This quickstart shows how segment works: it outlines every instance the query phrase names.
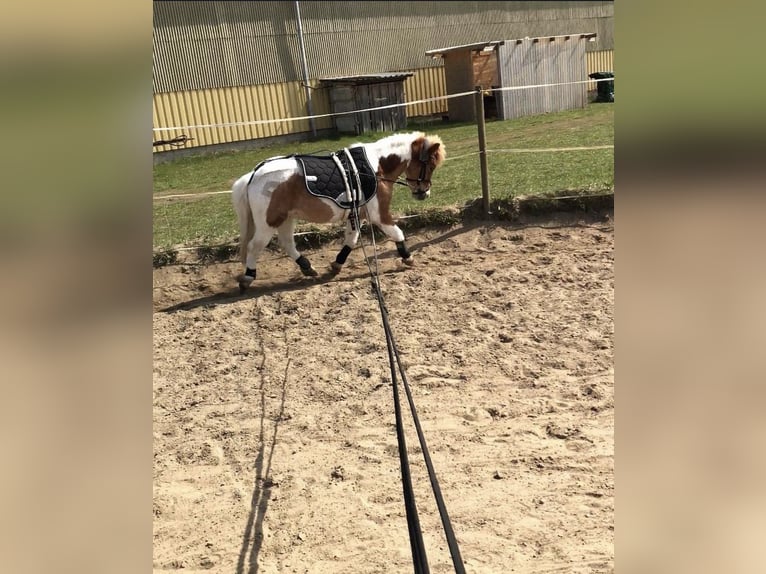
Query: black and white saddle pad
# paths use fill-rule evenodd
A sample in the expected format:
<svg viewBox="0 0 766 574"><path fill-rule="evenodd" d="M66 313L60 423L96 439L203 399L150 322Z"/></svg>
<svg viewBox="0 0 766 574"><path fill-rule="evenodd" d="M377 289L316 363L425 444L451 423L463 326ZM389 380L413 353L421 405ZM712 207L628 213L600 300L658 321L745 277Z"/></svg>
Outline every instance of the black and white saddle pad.
<svg viewBox="0 0 766 574"><path fill-rule="evenodd" d="M357 206L365 205L375 194L377 190L377 178L362 146L347 148L353 162L352 166L344 150L340 150L333 155L322 156L316 155L297 155L293 156L300 164L304 177L306 188L313 195L331 200L344 209L351 209L354 201L349 201L348 193L349 189L352 197L358 197ZM358 184L356 177L354 167L358 175Z"/></svg>

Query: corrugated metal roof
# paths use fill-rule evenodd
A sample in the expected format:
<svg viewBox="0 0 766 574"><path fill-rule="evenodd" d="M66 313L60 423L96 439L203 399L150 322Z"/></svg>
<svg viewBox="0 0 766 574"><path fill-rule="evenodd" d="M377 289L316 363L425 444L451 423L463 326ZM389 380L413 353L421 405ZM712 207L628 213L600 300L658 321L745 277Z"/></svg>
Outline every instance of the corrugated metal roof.
<svg viewBox="0 0 766 574"><path fill-rule="evenodd" d="M404 80L414 75L414 72L391 72L389 73L368 74L349 76L343 76L320 78L320 82L324 82L333 83L337 82L350 83L367 83L379 81Z"/></svg>

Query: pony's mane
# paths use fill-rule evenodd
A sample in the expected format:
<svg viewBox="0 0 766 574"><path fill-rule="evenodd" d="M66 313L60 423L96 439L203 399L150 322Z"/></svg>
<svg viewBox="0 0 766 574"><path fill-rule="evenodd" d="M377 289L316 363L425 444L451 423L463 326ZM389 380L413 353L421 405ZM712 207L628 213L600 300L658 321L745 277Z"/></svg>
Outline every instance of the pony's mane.
<svg viewBox="0 0 766 574"><path fill-rule="evenodd" d="M435 164L437 168L446 158L446 150L443 142L441 138L437 135L431 135L426 137L431 145L438 143L440 144L435 157Z"/></svg>
<svg viewBox="0 0 766 574"><path fill-rule="evenodd" d="M407 160L411 159L411 144L420 139L427 139L432 146L435 142L441 144L436 155L436 166L440 165L446 157L446 153L443 142L439 136L435 135L427 135L423 132L417 131L407 133L397 133L365 145L373 147L379 150L385 150L391 153L395 153L400 157Z"/></svg>

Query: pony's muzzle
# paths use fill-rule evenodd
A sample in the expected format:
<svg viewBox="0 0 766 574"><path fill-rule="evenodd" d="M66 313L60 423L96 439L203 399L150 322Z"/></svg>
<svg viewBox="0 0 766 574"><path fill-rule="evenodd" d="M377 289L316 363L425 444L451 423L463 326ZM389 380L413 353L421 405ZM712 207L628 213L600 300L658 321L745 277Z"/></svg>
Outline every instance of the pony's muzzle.
<svg viewBox="0 0 766 574"><path fill-rule="evenodd" d="M428 190L421 190L413 191L413 197L418 200L423 200L427 199L430 195L430 189Z"/></svg>

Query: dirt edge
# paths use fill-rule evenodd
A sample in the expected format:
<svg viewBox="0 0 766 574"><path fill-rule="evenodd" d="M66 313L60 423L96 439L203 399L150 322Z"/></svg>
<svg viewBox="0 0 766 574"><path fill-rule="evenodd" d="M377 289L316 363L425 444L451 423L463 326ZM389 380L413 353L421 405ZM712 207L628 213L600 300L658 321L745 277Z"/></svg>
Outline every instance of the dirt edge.
<svg viewBox="0 0 766 574"><path fill-rule="evenodd" d="M516 223L541 222L539 218L562 213L581 213L590 217L601 218L614 210L614 192L579 194L570 190L559 194L520 196L490 201L489 213L484 213L481 198L474 199L461 208L452 207L429 209L410 218L402 217L397 224L405 232L422 229L446 227L462 223L473 223L483 221L507 221ZM234 241L228 244L171 249L153 252L153 267L157 268L178 263L188 263L192 261L203 263L225 262L236 258L238 246ZM296 237L296 244L299 249L320 247L343 237L343 226L333 228L307 231ZM274 240L268 249L278 248ZM376 228L376 236L383 237Z"/></svg>

